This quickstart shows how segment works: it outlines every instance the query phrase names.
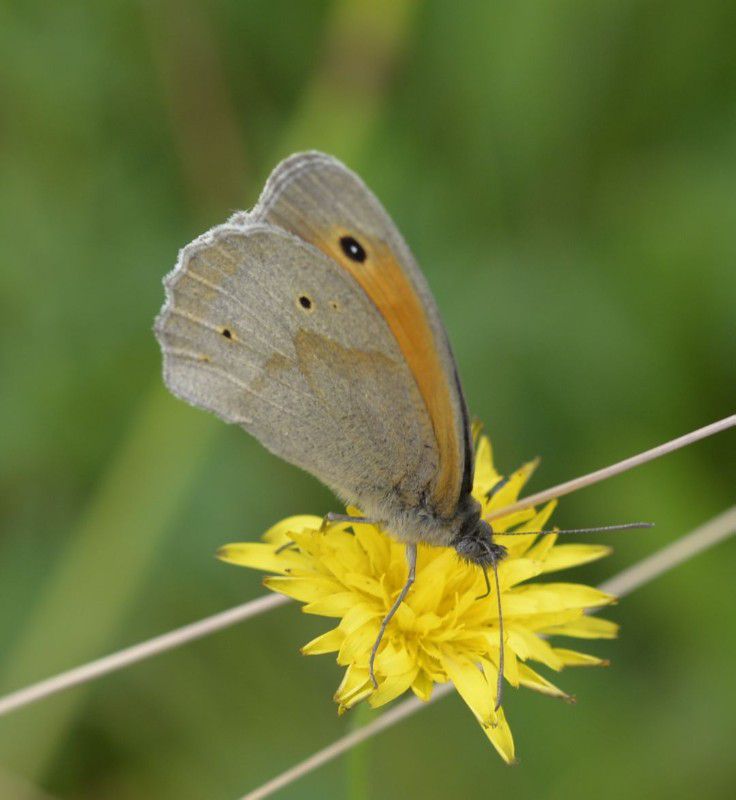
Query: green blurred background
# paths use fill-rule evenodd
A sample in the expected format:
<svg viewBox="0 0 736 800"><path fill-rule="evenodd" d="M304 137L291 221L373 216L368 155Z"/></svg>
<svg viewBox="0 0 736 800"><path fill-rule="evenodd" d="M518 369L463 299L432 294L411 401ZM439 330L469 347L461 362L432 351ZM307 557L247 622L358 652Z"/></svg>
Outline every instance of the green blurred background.
<svg viewBox="0 0 736 800"><path fill-rule="evenodd" d="M532 487L539 489L653 445L734 412L736 244L736 3L605 0L545 2L303 2L299 0L24 3L0 3L0 324L2 328L0 603L0 690L6 691L262 594L259 576L215 561L213 553L223 542L252 538L289 513L335 510L337 503L313 479L272 457L247 435L169 397L160 386L160 356L150 328L163 296L161 281L182 245L238 208L251 207L270 168L293 149L318 148L334 153L362 174L395 218L430 279L453 342L472 412L485 421L502 471L538 453L545 459ZM736 723L734 593L735 546L729 542L640 591L607 613L624 625L619 641L592 643L589 649L614 661L610 670L571 670L555 679L580 699L573 708L525 691L507 693L507 707L522 763L513 770L502 765L457 696L443 701L278 795L285 798L733 797ZM0 798L235 798L334 739L356 722L337 718L331 696L341 673L330 657L302 659L297 648L328 625L290 607L0 719ZM733 503L734 435L726 434L563 501L555 520L569 526L652 518L655 531L618 535L613 557L569 576L597 583Z"/></svg>

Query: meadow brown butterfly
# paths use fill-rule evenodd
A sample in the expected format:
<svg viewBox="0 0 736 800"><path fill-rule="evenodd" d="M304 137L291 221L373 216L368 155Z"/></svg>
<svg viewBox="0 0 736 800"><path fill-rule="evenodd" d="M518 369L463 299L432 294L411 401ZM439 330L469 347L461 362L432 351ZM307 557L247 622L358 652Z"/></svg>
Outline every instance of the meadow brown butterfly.
<svg viewBox="0 0 736 800"><path fill-rule="evenodd" d="M358 176L327 154L308 152L291 156L276 167L252 212L238 212L182 249L175 269L165 278L166 302L154 328L164 354L164 382L175 395L246 429L273 453L313 474L345 501L356 506L407 545L409 579L386 618L374 646L371 667L384 630L414 581L417 543L454 547L461 557L487 570L505 555L472 495L473 449L468 414L453 355L433 297L407 245L383 207Z"/></svg>

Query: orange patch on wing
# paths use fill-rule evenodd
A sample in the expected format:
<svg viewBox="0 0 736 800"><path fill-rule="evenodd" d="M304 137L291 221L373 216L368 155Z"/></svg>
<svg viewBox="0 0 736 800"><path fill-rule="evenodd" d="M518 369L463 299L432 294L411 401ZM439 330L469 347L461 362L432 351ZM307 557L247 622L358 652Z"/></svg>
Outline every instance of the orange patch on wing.
<svg viewBox="0 0 736 800"><path fill-rule="evenodd" d="M375 242L359 236L360 242L368 256L363 262L354 262L343 253L339 243L341 236L351 234L347 231L335 230L317 240L309 236L308 240L347 270L371 299L385 320L395 337L413 375L430 417L439 453L439 471L432 495L433 503L440 514L448 516L456 509L462 476L461 452L447 377L435 345L435 340L421 301L391 250L383 242Z"/></svg>

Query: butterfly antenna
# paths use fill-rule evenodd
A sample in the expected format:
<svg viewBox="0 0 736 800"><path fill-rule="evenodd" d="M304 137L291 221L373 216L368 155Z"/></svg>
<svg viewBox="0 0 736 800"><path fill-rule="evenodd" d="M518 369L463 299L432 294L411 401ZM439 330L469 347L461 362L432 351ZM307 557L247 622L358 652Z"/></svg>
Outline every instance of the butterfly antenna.
<svg viewBox="0 0 736 800"><path fill-rule="evenodd" d="M619 524L596 527L574 529L552 530L524 531L512 531L502 532L496 531L496 535L502 536L527 535L577 534L611 532L628 530L653 528L655 523L647 522L636 522L632 523Z"/></svg>
<svg viewBox="0 0 736 800"><path fill-rule="evenodd" d="M496 692L496 701L494 709L496 712L501 708L502 702L504 671L504 632L502 606L497 564L495 557L491 563L494 576L499 624L499 653L498 672ZM483 570L486 577L486 582L488 582L487 572Z"/></svg>

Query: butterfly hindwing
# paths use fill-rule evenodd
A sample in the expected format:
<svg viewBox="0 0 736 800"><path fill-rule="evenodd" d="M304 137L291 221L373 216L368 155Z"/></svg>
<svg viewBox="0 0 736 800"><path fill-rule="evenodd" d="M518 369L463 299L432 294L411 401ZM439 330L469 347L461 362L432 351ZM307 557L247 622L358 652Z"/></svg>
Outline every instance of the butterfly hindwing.
<svg viewBox="0 0 736 800"><path fill-rule="evenodd" d="M157 321L156 332L163 349L165 381L174 394L245 428L274 453L312 473L346 499L379 508L385 494L392 492L406 504L415 504L437 471L438 459L429 419L413 377L390 330L354 279L329 257L293 235L268 224L243 220L217 227L182 250L176 269L166 278L167 302Z"/></svg>

